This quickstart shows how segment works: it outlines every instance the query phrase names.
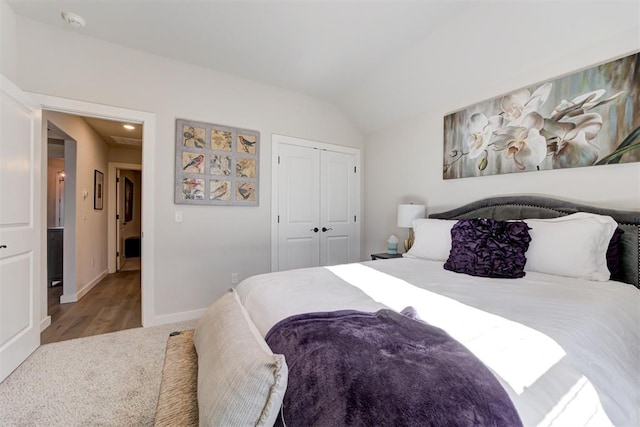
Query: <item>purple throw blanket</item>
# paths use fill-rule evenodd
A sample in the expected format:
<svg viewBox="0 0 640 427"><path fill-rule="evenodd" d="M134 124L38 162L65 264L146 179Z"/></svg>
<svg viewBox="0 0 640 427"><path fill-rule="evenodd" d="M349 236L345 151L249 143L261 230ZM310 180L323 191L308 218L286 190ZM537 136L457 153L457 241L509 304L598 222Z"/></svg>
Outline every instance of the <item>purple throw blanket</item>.
<svg viewBox="0 0 640 427"><path fill-rule="evenodd" d="M410 426L522 426L521 421L509 397L493 374L465 347L442 330L410 317L388 310L381 310L375 313L348 311L302 314L285 319L274 326L265 338L274 353L284 354L289 370L288 385L283 402L283 418L287 426L339 426L344 425L367 426L379 425Z"/></svg>

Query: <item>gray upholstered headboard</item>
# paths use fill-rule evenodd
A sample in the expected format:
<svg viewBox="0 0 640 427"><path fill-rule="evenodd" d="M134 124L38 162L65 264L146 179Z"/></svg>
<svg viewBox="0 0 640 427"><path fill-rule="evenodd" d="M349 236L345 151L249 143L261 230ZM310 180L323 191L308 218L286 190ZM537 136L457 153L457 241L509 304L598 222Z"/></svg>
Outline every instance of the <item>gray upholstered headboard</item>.
<svg viewBox="0 0 640 427"><path fill-rule="evenodd" d="M587 212L611 216L619 225L624 232L621 238L623 281L634 285L640 288L640 212L606 209L539 196L505 196L489 198L477 201L449 211L429 215L430 218L445 219L464 219L484 217L501 220L514 219L541 218L552 218L566 215L577 212Z"/></svg>

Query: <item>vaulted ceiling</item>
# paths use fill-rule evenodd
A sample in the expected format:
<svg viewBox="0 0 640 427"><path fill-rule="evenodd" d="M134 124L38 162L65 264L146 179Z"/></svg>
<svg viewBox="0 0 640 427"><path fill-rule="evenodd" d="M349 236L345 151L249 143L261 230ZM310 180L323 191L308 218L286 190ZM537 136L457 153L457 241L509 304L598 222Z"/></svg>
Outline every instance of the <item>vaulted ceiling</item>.
<svg viewBox="0 0 640 427"><path fill-rule="evenodd" d="M492 83L502 73L516 74L525 71L517 67L531 61L537 50L555 48L559 57L590 42L601 40L614 29L637 28L640 17L640 2L633 1L477 1L137 1L9 0L9 4L16 14L59 27L66 26L59 14L64 11L76 12L86 20L86 27L77 31L85 35L321 98L335 104L366 134L441 105L444 99L457 99L480 82ZM439 84L444 75L461 79L455 86Z"/></svg>

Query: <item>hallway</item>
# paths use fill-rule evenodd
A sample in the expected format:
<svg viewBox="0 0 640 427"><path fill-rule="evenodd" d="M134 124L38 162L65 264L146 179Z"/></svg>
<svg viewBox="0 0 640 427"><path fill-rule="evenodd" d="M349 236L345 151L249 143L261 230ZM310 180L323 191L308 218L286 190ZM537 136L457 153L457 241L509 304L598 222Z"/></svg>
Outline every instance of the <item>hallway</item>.
<svg viewBox="0 0 640 427"><path fill-rule="evenodd" d="M132 271L121 271L107 276L79 301L75 303L59 304L59 300L62 293L62 286L48 288L48 311L53 323L41 333L41 344L45 344L133 328L141 326L141 273L139 269Z"/></svg>

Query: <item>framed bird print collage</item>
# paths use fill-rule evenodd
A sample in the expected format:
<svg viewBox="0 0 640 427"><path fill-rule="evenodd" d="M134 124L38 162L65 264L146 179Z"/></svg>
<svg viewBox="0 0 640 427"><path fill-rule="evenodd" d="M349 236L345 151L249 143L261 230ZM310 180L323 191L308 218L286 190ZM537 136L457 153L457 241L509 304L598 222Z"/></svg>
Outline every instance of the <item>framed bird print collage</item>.
<svg viewBox="0 0 640 427"><path fill-rule="evenodd" d="M258 200L260 133L255 131L220 125L177 119L176 124L175 204L213 205L229 205L258 206Z"/></svg>

